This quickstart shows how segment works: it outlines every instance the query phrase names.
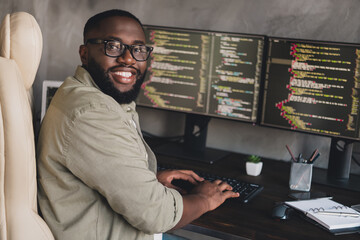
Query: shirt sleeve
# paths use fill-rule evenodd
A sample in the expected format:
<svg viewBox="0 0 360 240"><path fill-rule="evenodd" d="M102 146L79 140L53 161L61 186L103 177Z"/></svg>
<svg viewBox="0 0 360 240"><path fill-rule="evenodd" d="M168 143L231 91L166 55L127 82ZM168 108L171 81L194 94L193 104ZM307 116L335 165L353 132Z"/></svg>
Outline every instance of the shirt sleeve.
<svg viewBox="0 0 360 240"><path fill-rule="evenodd" d="M146 233L165 232L174 227L181 218L183 209L182 197L176 190L165 187L157 181L156 174L149 170L146 151L143 142L138 134L135 126L130 123L129 119L122 114L104 107L89 107L78 112L66 134L67 143L64 149L67 167L88 186L101 194L116 213L121 215L134 227Z"/></svg>

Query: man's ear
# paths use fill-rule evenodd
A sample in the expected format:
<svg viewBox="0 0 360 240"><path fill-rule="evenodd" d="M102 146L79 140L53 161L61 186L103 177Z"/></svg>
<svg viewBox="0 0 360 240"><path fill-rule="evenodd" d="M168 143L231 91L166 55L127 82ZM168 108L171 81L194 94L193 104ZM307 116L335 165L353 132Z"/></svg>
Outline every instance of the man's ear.
<svg viewBox="0 0 360 240"><path fill-rule="evenodd" d="M88 60L88 50L86 46L85 45L81 45L79 48L79 54L81 59L82 65L87 66Z"/></svg>

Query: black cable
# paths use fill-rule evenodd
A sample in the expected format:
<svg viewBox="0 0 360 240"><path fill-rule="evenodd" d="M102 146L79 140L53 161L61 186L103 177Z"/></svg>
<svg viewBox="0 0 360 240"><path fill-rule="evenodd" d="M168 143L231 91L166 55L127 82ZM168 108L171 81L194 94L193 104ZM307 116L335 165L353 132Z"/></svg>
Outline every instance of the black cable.
<svg viewBox="0 0 360 240"><path fill-rule="evenodd" d="M353 156L352 155L352 159L360 168L360 162Z"/></svg>
<svg viewBox="0 0 360 240"><path fill-rule="evenodd" d="M352 156L352 160L359 166L360 166L360 163L358 159L354 157L354 154L360 154L359 152L353 152Z"/></svg>

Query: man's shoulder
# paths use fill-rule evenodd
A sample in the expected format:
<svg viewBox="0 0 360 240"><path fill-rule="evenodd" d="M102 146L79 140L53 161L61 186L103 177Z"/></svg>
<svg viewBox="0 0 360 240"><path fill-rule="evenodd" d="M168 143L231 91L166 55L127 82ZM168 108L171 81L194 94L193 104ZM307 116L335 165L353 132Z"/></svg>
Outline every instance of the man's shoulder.
<svg viewBox="0 0 360 240"><path fill-rule="evenodd" d="M83 108L89 106L100 108L105 107L105 108L114 109L114 110L118 108L118 104L109 96L100 91L99 89L94 86L85 84L79 81L73 77L68 77L64 82L62 86L58 90L59 92L54 100L54 104L57 104L67 108L68 109L74 109Z"/></svg>

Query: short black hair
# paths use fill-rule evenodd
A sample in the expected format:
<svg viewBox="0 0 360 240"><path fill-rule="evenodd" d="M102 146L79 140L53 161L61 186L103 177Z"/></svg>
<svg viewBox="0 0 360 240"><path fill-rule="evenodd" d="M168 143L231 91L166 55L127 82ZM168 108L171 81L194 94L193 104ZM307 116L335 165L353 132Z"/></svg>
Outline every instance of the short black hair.
<svg viewBox="0 0 360 240"><path fill-rule="evenodd" d="M139 23L144 31L143 26L139 19L131 13L127 11L118 9L111 9L113 10L108 10L97 14L90 18L88 20L85 25L83 33L84 42L85 44L85 35L90 31L96 28L101 21L107 18L117 16L124 17L128 17L133 19Z"/></svg>

